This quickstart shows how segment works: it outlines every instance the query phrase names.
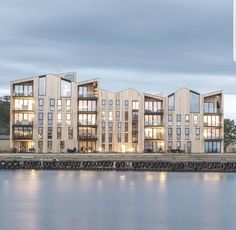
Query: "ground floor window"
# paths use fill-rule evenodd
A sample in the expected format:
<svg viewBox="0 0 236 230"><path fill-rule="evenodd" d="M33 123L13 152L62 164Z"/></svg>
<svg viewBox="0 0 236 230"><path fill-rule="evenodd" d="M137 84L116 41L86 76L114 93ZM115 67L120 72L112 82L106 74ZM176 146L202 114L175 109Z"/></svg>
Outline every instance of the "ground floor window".
<svg viewBox="0 0 236 230"><path fill-rule="evenodd" d="M80 152L96 152L96 141L79 141L79 148Z"/></svg>
<svg viewBox="0 0 236 230"><path fill-rule="evenodd" d="M221 151L221 142L219 141L209 141L205 142L205 152L208 153L220 153Z"/></svg>
<svg viewBox="0 0 236 230"><path fill-rule="evenodd" d="M164 143L161 141L145 141L144 146L144 151L147 152L163 152L164 150Z"/></svg>

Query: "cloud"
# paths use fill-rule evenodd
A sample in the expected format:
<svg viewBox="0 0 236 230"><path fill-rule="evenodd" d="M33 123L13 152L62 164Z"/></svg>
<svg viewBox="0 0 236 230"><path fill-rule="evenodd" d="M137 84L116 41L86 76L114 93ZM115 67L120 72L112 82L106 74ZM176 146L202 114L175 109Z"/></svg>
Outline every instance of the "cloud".
<svg viewBox="0 0 236 230"><path fill-rule="evenodd" d="M197 1L179 0L129 0L125 1L111 0L82 0L74 1L70 0L30 1L9 0L1 3L0 38L0 91L9 89L9 81L14 79L47 73L77 70L80 79L91 76L100 77L104 86L114 90L122 88L133 87L141 90L162 91L168 92L183 86L193 88L198 91L209 91L224 89L226 94L235 94L236 65L232 60L232 1L225 1L201 0Z"/></svg>

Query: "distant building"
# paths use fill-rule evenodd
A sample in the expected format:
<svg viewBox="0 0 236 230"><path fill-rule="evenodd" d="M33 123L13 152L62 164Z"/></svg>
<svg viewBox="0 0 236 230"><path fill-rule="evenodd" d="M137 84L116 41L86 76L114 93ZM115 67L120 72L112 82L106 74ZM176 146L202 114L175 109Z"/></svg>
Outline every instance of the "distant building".
<svg viewBox="0 0 236 230"><path fill-rule="evenodd" d="M158 152L219 153L223 152L223 122L224 118L223 111L223 92L221 91L202 95L190 89L183 88L165 97L161 94L155 95L139 92L133 89L129 89L117 92L111 92L100 88L98 79L80 82L76 83L76 72L60 74L49 74L15 81L11 82L11 150L15 152L112 152Z"/></svg>
<svg viewBox="0 0 236 230"><path fill-rule="evenodd" d="M6 153L10 151L10 136L8 135L0 135L0 153Z"/></svg>

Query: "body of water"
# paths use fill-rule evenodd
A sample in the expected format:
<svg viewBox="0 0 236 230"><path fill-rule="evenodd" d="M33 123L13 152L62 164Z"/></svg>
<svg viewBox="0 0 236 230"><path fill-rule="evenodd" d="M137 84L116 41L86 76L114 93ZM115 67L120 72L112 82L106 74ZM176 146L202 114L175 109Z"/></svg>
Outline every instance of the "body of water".
<svg viewBox="0 0 236 230"><path fill-rule="evenodd" d="M20 170L18 171L0 171L0 230L12 229L21 230L29 230L80 229L85 230L89 229L110 230L154 229L163 230L172 229L176 230L223 229L236 229L236 174L206 173L176 173L154 172L107 172L85 171L50 171Z"/></svg>

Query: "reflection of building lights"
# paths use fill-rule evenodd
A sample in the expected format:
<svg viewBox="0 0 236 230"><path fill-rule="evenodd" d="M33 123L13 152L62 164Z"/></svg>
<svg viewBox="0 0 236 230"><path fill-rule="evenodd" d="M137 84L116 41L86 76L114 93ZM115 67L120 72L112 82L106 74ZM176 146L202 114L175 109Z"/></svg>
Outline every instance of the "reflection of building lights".
<svg viewBox="0 0 236 230"><path fill-rule="evenodd" d="M159 175L159 180L161 184L164 184L166 182L167 174L166 172L160 172Z"/></svg>
<svg viewBox="0 0 236 230"><path fill-rule="evenodd" d="M146 181L150 182L153 181L153 175L149 174L147 174L145 178L146 180Z"/></svg>
<svg viewBox="0 0 236 230"><path fill-rule="evenodd" d="M215 173L207 173L203 174L203 180L207 182L218 182L224 179L224 175Z"/></svg>
<svg viewBox="0 0 236 230"><path fill-rule="evenodd" d="M126 177L125 175L120 175L120 181L125 181Z"/></svg>
<svg viewBox="0 0 236 230"><path fill-rule="evenodd" d="M102 148L100 146L98 149L98 152L101 152L102 150Z"/></svg>
<svg viewBox="0 0 236 230"><path fill-rule="evenodd" d="M129 152L134 152L134 148L129 148Z"/></svg>

